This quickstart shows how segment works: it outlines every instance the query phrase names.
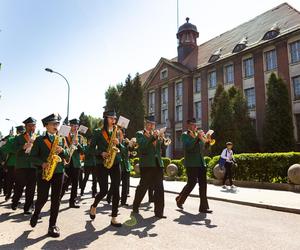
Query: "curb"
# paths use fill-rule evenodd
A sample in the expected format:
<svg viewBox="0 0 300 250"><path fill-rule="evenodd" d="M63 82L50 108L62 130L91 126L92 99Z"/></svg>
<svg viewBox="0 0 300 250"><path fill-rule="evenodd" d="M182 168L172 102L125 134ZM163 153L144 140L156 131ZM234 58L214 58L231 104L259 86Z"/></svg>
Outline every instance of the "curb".
<svg viewBox="0 0 300 250"><path fill-rule="evenodd" d="M241 205L249 206L253 207L266 209L283 212L289 213L300 214L300 209L294 208L284 207L272 205L258 203L242 201L229 199L216 197L208 196L207 197L208 199L213 200L231 203ZM174 194L179 194L179 192L172 191L168 190L164 190L164 192ZM189 196L195 198L199 197L199 196L194 194L190 194ZM135 188L136 188L136 186L130 185L130 187Z"/></svg>

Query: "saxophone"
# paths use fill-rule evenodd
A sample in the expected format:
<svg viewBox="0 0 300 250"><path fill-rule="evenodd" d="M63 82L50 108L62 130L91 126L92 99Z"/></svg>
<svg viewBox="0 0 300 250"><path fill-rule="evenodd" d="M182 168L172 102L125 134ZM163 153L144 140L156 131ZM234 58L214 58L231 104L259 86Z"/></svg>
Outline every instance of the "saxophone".
<svg viewBox="0 0 300 250"><path fill-rule="evenodd" d="M60 136L56 135L55 134L55 138L51 148L50 153L47 159L47 163L50 165L47 168L43 169L42 178L43 179L47 181L50 181L53 176L55 170L58 163L63 161L62 160L61 157L56 154L56 149L59 143Z"/></svg>
<svg viewBox="0 0 300 250"><path fill-rule="evenodd" d="M117 133L118 129L117 126L114 126L114 127L107 150L107 153L110 155L105 159L104 160L104 167L107 167L105 168L110 169L112 167L116 156L120 151L114 144L113 142L116 137L117 137Z"/></svg>

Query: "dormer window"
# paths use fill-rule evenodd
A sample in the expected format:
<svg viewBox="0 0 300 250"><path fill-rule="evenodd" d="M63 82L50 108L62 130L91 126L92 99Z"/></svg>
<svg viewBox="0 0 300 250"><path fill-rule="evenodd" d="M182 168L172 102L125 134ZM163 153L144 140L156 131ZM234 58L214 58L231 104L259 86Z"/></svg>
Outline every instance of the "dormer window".
<svg viewBox="0 0 300 250"><path fill-rule="evenodd" d="M166 68L162 70L161 69L160 75L160 79L163 80L168 78L168 69Z"/></svg>
<svg viewBox="0 0 300 250"><path fill-rule="evenodd" d="M279 35L280 31L280 29L277 23L275 23L268 32L264 33L266 34L264 35L262 40L269 40L273 39Z"/></svg>
<svg viewBox="0 0 300 250"><path fill-rule="evenodd" d="M214 62L218 60L220 58L222 49L221 48L219 49L212 54L208 61L210 63Z"/></svg>
<svg viewBox="0 0 300 250"><path fill-rule="evenodd" d="M247 41L248 43L247 38L248 37L244 37L234 48L232 52L233 53L237 53L243 50L247 47Z"/></svg>

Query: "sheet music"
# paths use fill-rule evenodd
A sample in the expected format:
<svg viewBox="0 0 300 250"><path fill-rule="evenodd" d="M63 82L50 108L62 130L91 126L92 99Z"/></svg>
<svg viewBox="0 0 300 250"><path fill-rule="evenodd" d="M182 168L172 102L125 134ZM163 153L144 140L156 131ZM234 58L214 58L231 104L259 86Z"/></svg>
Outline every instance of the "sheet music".
<svg viewBox="0 0 300 250"><path fill-rule="evenodd" d="M123 128L127 129L128 125L130 121L130 120L122 116L120 116L118 121L117 125Z"/></svg>
<svg viewBox="0 0 300 250"><path fill-rule="evenodd" d="M89 128L83 125L80 125L79 130L78 128L78 132L83 133L81 134L85 134L87 131L88 129Z"/></svg>
<svg viewBox="0 0 300 250"><path fill-rule="evenodd" d="M65 137L69 135L71 128L70 126L65 125L61 125L60 130L59 128L58 134L59 136L63 136Z"/></svg>

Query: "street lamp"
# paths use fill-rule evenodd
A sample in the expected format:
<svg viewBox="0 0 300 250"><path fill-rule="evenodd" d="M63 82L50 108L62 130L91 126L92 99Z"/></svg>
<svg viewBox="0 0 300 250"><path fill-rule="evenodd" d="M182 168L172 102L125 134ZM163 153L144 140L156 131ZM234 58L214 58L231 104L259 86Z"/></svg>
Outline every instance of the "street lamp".
<svg viewBox="0 0 300 250"><path fill-rule="evenodd" d="M68 88L68 94L67 109L67 115L64 121L65 125L66 124L68 123L69 113L69 107L70 91L70 86L68 81L65 76L64 76L60 73L53 70L49 68L45 68L45 71L52 73L54 73L60 75L62 77L63 77L67 84Z"/></svg>
<svg viewBox="0 0 300 250"><path fill-rule="evenodd" d="M16 127L18 125L16 121L9 118L5 118L6 121L10 121L14 123L15 123Z"/></svg>

